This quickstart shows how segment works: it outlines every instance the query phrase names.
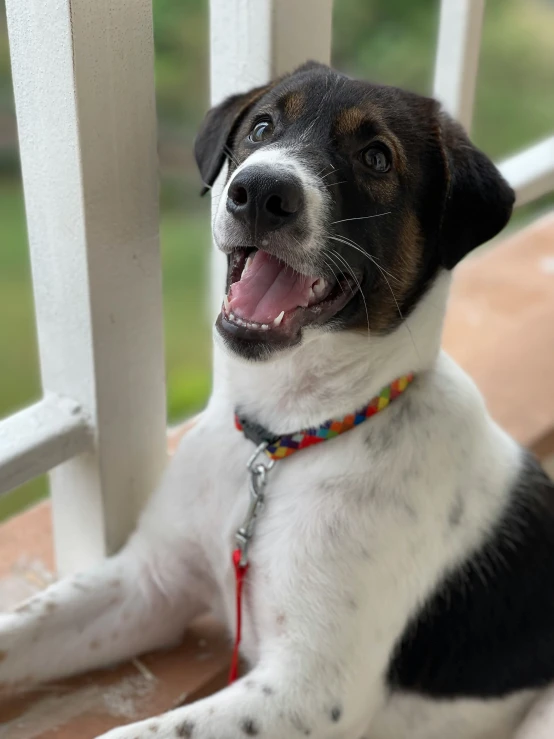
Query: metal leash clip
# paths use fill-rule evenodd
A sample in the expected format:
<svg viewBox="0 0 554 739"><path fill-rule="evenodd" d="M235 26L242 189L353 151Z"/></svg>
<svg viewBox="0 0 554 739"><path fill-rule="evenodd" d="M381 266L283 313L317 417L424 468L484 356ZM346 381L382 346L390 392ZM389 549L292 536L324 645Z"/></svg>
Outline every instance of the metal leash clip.
<svg viewBox="0 0 554 739"><path fill-rule="evenodd" d="M268 474L275 464L275 459L269 459L264 463L258 460L268 446L268 442L263 442L258 446L253 454L247 462L247 469L249 473L249 483L250 501L245 519L242 525L235 534L235 539L241 553L240 566L245 567L248 562L248 547L253 534L258 515L263 506L264 500L264 492L267 481Z"/></svg>

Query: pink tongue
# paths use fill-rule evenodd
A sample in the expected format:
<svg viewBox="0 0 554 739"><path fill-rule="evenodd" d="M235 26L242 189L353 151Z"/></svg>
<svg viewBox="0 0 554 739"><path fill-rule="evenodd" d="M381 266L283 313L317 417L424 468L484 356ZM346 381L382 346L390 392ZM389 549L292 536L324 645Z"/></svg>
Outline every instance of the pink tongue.
<svg viewBox="0 0 554 739"><path fill-rule="evenodd" d="M244 276L231 286L229 297L230 303L230 311L241 318L260 323L270 324L283 311L287 312L299 306L304 307L308 305L311 287L318 277L307 277L296 272L276 258L260 250L254 253L253 260Z"/></svg>

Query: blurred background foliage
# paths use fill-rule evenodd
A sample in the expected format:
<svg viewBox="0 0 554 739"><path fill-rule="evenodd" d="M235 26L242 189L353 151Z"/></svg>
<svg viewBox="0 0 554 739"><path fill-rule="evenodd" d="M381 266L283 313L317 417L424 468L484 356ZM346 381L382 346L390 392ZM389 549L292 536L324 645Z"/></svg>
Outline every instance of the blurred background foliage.
<svg viewBox="0 0 554 739"><path fill-rule="evenodd" d="M206 401L210 386L210 329L205 315L209 245L209 201L198 199L199 183L192 156L192 140L208 104L208 0L154 0L154 13L161 186L161 239L163 254L165 316L169 419L173 420L196 411ZM487 0L473 134L476 143L497 160L554 132L554 0ZM32 299L4 5L0 0L0 418L38 398L40 391ZM347 73L425 93L430 93L438 24L438 0L335 0L333 63ZM0 499L0 519L46 494L46 482L42 478ZM517 213L516 226L553 204L548 198Z"/></svg>

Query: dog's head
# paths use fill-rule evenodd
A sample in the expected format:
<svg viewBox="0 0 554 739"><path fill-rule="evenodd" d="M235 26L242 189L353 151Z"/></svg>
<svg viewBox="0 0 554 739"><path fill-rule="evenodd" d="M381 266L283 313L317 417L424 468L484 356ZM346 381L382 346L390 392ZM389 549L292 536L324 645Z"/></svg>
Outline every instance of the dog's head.
<svg viewBox="0 0 554 739"><path fill-rule="evenodd" d="M216 245L228 255L227 295L216 324L231 350L250 358L265 358L273 351L299 344L306 328L389 333L405 318L425 293L440 270L451 270L469 251L496 235L509 220L515 195L486 155L473 146L459 125L442 112L437 101L394 88L353 80L323 65L309 62L292 74L249 93L233 96L208 113L196 141L195 154L205 186L212 186L226 159L229 163L227 183L220 198L214 224Z"/></svg>

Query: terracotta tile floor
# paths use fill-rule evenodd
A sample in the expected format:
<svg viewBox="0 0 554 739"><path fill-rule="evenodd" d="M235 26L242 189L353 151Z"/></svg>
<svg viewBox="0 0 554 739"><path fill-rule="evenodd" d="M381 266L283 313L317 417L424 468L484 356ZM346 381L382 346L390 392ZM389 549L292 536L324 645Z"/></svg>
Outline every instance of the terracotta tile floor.
<svg viewBox="0 0 554 739"><path fill-rule="evenodd" d="M457 269L444 335L445 347L475 379L485 395L492 414L512 434L543 457L554 454L554 390L551 382L554 372L554 215L540 220L494 248L480 252ZM143 657L137 662L48 686L32 694L0 703L0 739L89 739L118 724L167 710L184 700L192 700L220 688L225 682L229 658L228 641L215 624L205 620L190 630L182 646L166 652ZM53 576L52 536L48 503L43 503L0 526L0 608L9 606L49 583ZM181 432L173 429L168 442L171 450Z"/></svg>

